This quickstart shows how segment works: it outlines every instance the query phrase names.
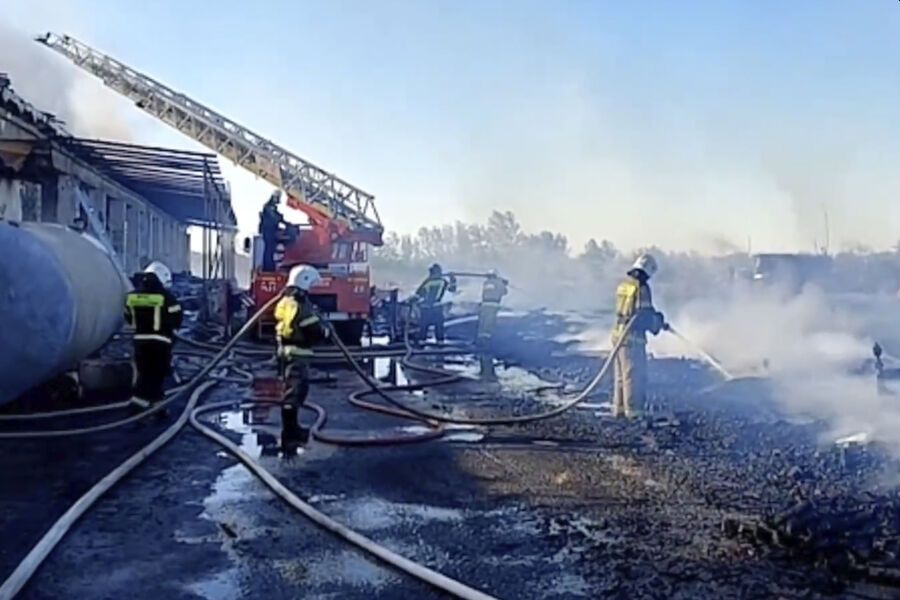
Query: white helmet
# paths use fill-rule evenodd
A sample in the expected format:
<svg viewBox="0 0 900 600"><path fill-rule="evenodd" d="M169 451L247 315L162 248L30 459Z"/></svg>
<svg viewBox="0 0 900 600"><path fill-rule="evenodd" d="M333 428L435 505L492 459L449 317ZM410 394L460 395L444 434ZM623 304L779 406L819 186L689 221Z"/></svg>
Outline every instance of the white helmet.
<svg viewBox="0 0 900 600"><path fill-rule="evenodd" d="M161 262L157 261L153 261L144 269L144 273L153 274L157 277L164 287L168 289L172 286L173 281L172 274L169 268Z"/></svg>
<svg viewBox="0 0 900 600"><path fill-rule="evenodd" d="M301 264L293 267L288 275L287 285L297 288L304 291L308 291L313 286L317 284L322 279L319 273L313 266Z"/></svg>
<svg viewBox="0 0 900 600"><path fill-rule="evenodd" d="M658 264L655 258L651 255L646 253L638 256L632 266L631 270L639 270L646 274L649 279L658 271Z"/></svg>
<svg viewBox="0 0 900 600"><path fill-rule="evenodd" d="M498 277L498 273L495 269L491 269L486 272L487 277L492 278Z"/></svg>

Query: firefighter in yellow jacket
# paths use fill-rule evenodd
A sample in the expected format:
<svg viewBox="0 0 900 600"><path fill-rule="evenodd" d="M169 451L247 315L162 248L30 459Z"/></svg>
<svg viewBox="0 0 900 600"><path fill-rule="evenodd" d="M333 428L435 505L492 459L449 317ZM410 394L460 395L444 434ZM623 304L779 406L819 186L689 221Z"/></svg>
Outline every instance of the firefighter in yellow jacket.
<svg viewBox="0 0 900 600"><path fill-rule="evenodd" d="M285 389L282 406L282 439L286 441L305 443L308 439L309 431L299 425L298 412L306 400L309 390L309 362L313 354L312 347L315 343L329 336L329 330L323 325L310 300L308 293L310 288L320 281L320 275L314 267L307 265L298 265L291 269L284 295L277 303L274 312L276 323L276 338L280 371L285 384Z"/></svg>
<svg viewBox="0 0 900 600"><path fill-rule="evenodd" d="M615 345L624 333L626 337L614 360L614 379L613 410L615 416L632 417L642 409L646 400L647 376L646 333L656 334L669 328L663 314L654 308L648 280L656 273L658 266L654 257L648 254L642 254L636 260L624 279L618 286L616 292L616 320L611 341ZM629 331L625 334L625 328L633 319L633 323Z"/></svg>
<svg viewBox="0 0 900 600"><path fill-rule="evenodd" d="M181 326L183 316L181 306L169 289L172 284L172 275L170 270L161 262L152 262L143 272L135 274L132 279L136 289L126 295L124 318L127 324L133 327L135 380L131 405L138 409L146 409L164 399L164 380L171 371L173 337L175 331ZM161 410L159 416L166 416Z"/></svg>
<svg viewBox="0 0 900 600"><path fill-rule="evenodd" d="M480 345L486 345L492 336L496 323L502 299L508 292L508 280L499 277L495 270L489 270L482 289L482 296L479 313L476 337L476 342Z"/></svg>

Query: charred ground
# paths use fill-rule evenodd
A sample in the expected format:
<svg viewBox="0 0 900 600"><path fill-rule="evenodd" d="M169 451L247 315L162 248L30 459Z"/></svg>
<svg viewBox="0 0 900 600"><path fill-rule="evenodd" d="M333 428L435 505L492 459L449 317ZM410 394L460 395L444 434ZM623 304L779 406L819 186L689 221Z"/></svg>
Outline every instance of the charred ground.
<svg viewBox="0 0 900 600"><path fill-rule="evenodd" d="M722 390L698 394L716 379L690 360L657 360L650 366L654 393L651 418L636 423L611 420L599 397L562 417L521 427L461 432L423 445L341 450L315 444L291 460L268 455L277 433L276 414L255 416L262 423L251 427L240 412L223 414L219 423L290 487L326 513L391 548L444 573L503 598L560 599L602 597L896 597L899 526L891 479L897 467L875 447L838 447L823 440L824 424L792 422L765 399ZM108 495L65 539L20 597L249 598L369 598L440 597L435 592L377 564L290 512L241 467L194 431L186 431ZM159 429L144 426L81 439L4 443L2 517L7 540L0 548L0 569L7 575L47 527L73 500ZM579 386L594 374L599 361L553 339L568 327L565 317L534 313L504 320L496 341L499 357L514 369L497 365L497 381L472 381L405 397L432 409L474 414L522 412L546 408L560 399L532 390L551 381ZM390 428L407 425L352 409L343 400L359 383L338 371L336 383L316 387L316 398L330 410L330 429ZM221 385L212 399L235 398L243 393L238 385ZM449 364L465 371L472 365Z"/></svg>

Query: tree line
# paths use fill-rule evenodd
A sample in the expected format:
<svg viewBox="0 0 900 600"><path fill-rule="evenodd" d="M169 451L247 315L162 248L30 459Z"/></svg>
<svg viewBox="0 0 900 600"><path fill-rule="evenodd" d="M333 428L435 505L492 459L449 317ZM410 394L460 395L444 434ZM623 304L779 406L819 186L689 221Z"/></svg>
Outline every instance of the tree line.
<svg viewBox="0 0 900 600"><path fill-rule="evenodd" d="M437 261L447 270L482 272L493 267L510 280L534 291L547 290L546 298L562 293L610 294L609 289L626 271L630 262L641 252L652 252L661 264L657 284L676 296L696 294L698 287L720 288L737 279L748 279L753 268L752 257L740 252L714 257L694 252L672 252L656 247L641 248L629 251L621 250L608 240L589 239L581 249L573 249L565 235L550 231L526 232L512 212L495 211L483 224L459 223L422 228L414 235L385 234L385 244L373 252L372 267L376 283L411 285L424 276L429 264ZM871 253L859 248L834 255L833 288L838 291L896 293L900 284L900 255L896 252Z"/></svg>

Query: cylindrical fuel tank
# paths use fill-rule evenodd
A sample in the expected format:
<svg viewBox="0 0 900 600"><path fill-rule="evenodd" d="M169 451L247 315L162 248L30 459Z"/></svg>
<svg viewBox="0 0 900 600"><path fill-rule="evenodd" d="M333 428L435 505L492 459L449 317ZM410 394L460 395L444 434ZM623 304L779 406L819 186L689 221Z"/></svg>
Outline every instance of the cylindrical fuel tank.
<svg viewBox="0 0 900 600"><path fill-rule="evenodd" d="M130 282L119 273L110 254L101 243L91 236L57 224L0 221L0 404L6 403L38 385L71 368L103 346L121 328L125 294L132 288Z"/></svg>

